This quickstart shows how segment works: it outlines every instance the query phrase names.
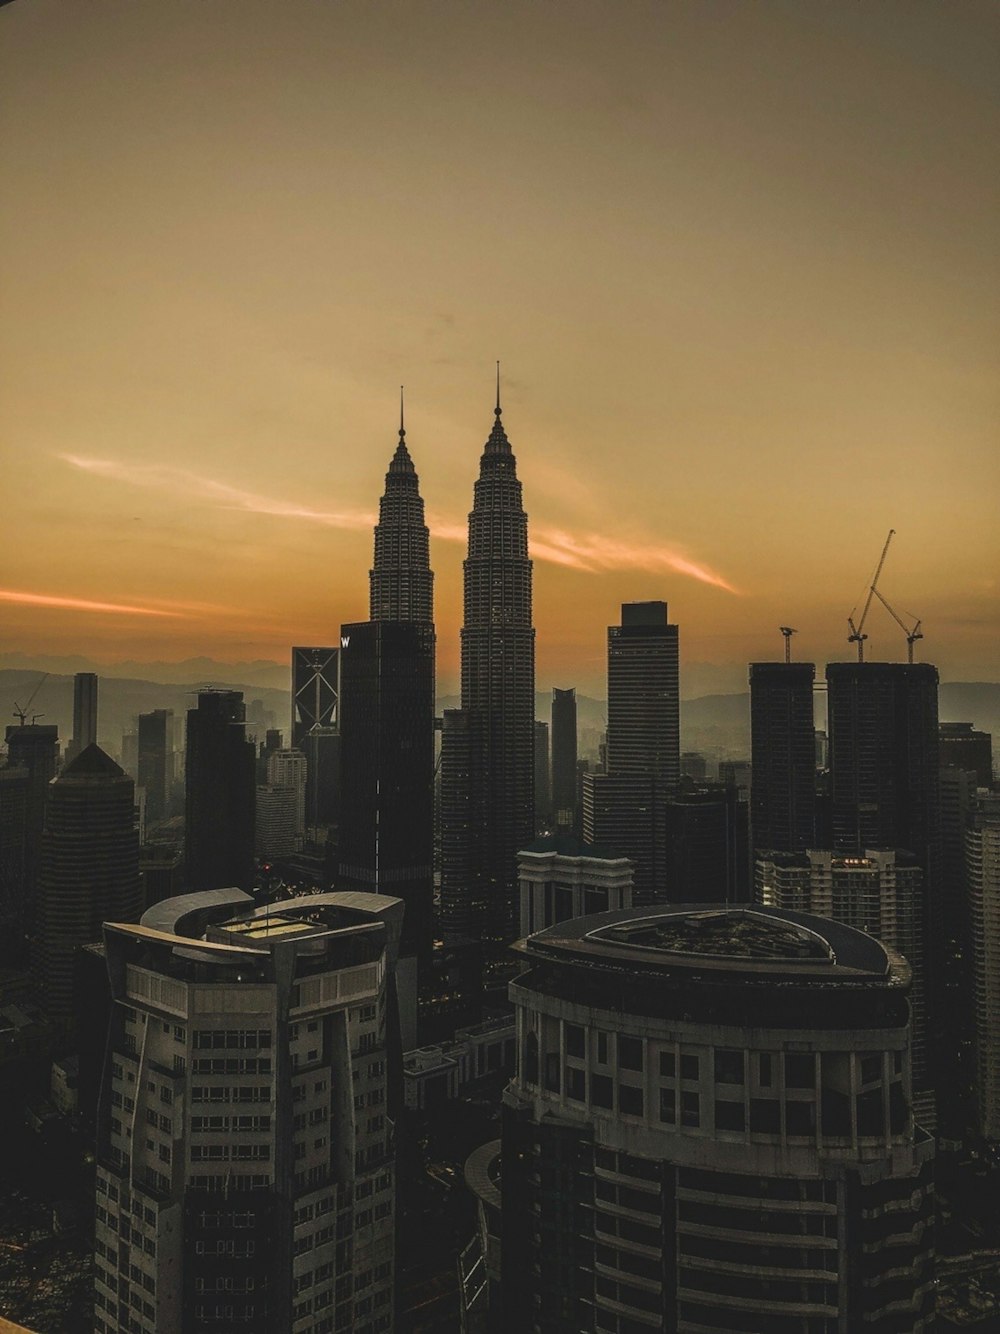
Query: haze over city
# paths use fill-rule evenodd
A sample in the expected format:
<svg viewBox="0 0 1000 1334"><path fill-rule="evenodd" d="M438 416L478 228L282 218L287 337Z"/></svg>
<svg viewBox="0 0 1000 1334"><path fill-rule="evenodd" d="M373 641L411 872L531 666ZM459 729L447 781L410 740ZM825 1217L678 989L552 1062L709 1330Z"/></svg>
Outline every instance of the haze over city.
<svg viewBox="0 0 1000 1334"><path fill-rule="evenodd" d="M925 621L924 653L948 680L996 677L997 175L996 7L989 5L628 4L380 5L229 3L79 4L37 0L2 8L0 177L16 206L0 220L2 415L8 486L2 612L7 650L31 655L82 653L98 664L206 657L286 661L290 643L327 642L340 623L364 615L376 501L395 438L398 384L406 383L407 437L426 495L436 581L440 688L456 681L465 519L478 456L491 425L494 360L502 360L505 419L524 483L535 578L539 684L570 680L594 694L603 690L603 635L622 598L668 598L687 662L717 664L736 689L749 659L781 655L778 624L794 624L803 657L848 657L846 617L864 589L889 527L898 529L881 586L894 604ZM902 658L903 634L876 608L869 656Z"/></svg>

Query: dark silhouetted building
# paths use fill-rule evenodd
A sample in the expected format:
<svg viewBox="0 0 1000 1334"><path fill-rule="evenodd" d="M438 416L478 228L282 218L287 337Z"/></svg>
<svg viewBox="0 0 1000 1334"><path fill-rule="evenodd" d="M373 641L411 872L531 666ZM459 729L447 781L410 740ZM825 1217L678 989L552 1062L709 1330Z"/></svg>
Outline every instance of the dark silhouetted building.
<svg viewBox="0 0 1000 1334"><path fill-rule="evenodd" d="M682 906L628 911L561 922L515 946L525 969L509 989L517 1014L518 1067L504 1095L501 1196L503 1329L560 1334L585 1330L784 1331L931 1331L934 1320L933 1140L914 1126L911 1114L906 960L875 938L819 917L777 910Z"/></svg>
<svg viewBox="0 0 1000 1334"><path fill-rule="evenodd" d="M29 787L29 775L27 769L8 766L0 769L0 920L5 924L0 940L0 962L14 966L20 965L26 940L26 916L28 906L26 900L25 861Z"/></svg>
<svg viewBox="0 0 1000 1334"><path fill-rule="evenodd" d="M535 823L537 832L547 828L552 814L550 771L549 724L536 719L534 726L535 755L535 777L534 781L535 803Z"/></svg>
<svg viewBox="0 0 1000 1334"><path fill-rule="evenodd" d="M444 791L458 770L451 756L445 768L445 755L449 737L446 713L442 755L442 924L447 937L466 934L495 943L509 941L515 933L516 853L534 837L534 630L532 626L532 564L528 556L527 523L514 456L503 426L498 392L494 426L482 454L469 521L468 557L464 563L464 622L461 634L461 710L469 715L460 730L466 739L477 738L464 757L471 792L465 797ZM474 822L449 831L443 827L461 805Z"/></svg>
<svg viewBox="0 0 1000 1334"><path fill-rule="evenodd" d="M633 871L631 862L595 845L587 844L571 833L561 833L534 841L518 854L520 913L520 933L522 937L571 918L632 907Z"/></svg>
<svg viewBox="0 0 1000 1334"><path fill-rule="evenodd" d="M814 664L802 662L768 662L750 664L751 746L751 784L750 813L753 847L758 850L804 851L816 845L816 776L813 704Z"/></svg>
<svg viewBox="0 0 1000 1334"><path fill-rule="evenodd" d="M76 756L50 785L47 796L38 882L33 967L45 1007L53 1020L64 1024L74 1019L77 955L82 946L100 941L104 921L137 921L143 910L133 780L93 742Z"/></svg>
<svg viewBox="0 0 1000 1334"><path fill-rule="evenodd" d="M584 773L583 778L582 801L582 826L584 843L605 847L621 857L627 857L633 867L633 901L637 906L652 904L664 895L666 848L665 814L666 798L653 778L641 775L621 774Z"/></svg>
<svg viewBox="0 0 1000 1334"><path fill-rule="evenodd" d="M199 692L198 707L187 712L185 846L187 885L195 891L235 886L248 891L254 886L255 747L246 737L244 702L242 692L222 690Z"/></svg>
<svg viewBox="0 0 1000 1334"><path fill-rule="evenodd" d="M751 897L750 888L747 805L739 800L736 789L713 785L679 791L666 799L665 810L664 897L669 903L748 903Z"/></svg>
<svg viewBox="0 0 1000 1334"><path fill-rule="evenodd" d="M306 754L308 763L306 806L306 826L314 831L337 824L339 806L338 649L295 647L292 651L292 746Z"/></svg>
<svg viewBox="0 0 1000 1334"><path fill-rule="evenodd" d="M68 744L65 756L67 763L89 745L97 742L98 695L98 676L94 673L85 672L74 674L73 737Z"/></svg>
<svg viewBox="0 0 1000 1334"><path fill-rule="evenodd" d="M22 930L30 935L33 928L35 905L35 892L38 876L46 799L49 785L57 772L59 751L58 730L55 725L28 724L7 727L8 767L25 771L27 775L24 816L22 920Z"/></svg>
<svg viewBox="0 0 1000 1334"><path fill-rule="evenodd" d="M608 627L608 694L607 767L610 774L639 774L655 779L669 788L677 785L680 776L679 713L679 641L677 625L668 624L668 603L660 601L622 603L622 625Z"/></svg>
<svg viewBox="0 0 1000 1334"><path fill-rule="evenodd" d="M977 786L987 788L991 787L993 782L992 748L992 737L990 733L975 730L972 723L939 723L940 764L942 768L958 768L974 773Z"/></svg>
<svg viewBox="0 0 1000 1334"><path fill-rule="evenodd" d="M419 480L406 443L401 404L399 440L385 478L385 488L380 500L379 519L374 531L374 556L370 576L370 620L433 624L433 576L429 560L429 531L425 522L424 503L419 491Z"/></svg>
<svg viewBox="0 0 1000 1334"><path fill-rule="evenodd" d="M966 868L971 934L974 1007L975 1092L976 1126L983 1137L995 1143L1000 1141L1000 794L982 790L977 795L966 832Z"/></svg>
<svg viewBox="0 0 1000 1334"><path fill-rule="evenodd" d="M166 818L173 774L173 760L171 739L173 716L172 710L155 710L138 716L137 728L138 748L138 787L145 791L147 831L151 831Z"/></svg>
<svg viewBox="0 0 1000 1334"><path fill-rule="evenodd" d="M342 626L341 673L341 741L342 787L339 854L341 887L394 896L405 903L402 956L417 956L422 966L429 964L433 933L434 638L433 624L373 621Z"/></svg>
<svg viewBox="0 0 1000 1334"><path fill-rule="evenodd" d="M552 795L551 803L555 824L560 829L573 830L577 821L577 779L578 745L576 688L563 689L553 688L551 709Z"/></svg>

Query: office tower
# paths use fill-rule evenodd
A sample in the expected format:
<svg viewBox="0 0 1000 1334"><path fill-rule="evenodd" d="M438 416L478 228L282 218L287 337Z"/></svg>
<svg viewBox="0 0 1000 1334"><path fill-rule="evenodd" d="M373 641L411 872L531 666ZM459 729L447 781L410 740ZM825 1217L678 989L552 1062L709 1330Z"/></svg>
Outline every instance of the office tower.
<svg viewBox="0 0 1000 1334"><path fill-rule="evenodd" d="M138 775L137 784L146 794L146 825L151 831L166 818L172 777L172 750L170 738L173 719L172 710L156 710L138 716L137 729L137 763Z"/></svg>
<svg viewBox="0 0 1000 1334"><path fill-rule="evenodd" d="M927 1031L923 926L924 872L913 854L903 851L872 849L861 855L846 856L828 851L764 854L755 863L755 900L766 907L812 913L874 935L905 958L913 973L910 996L912 1018L913 1070L915 1087L926 1087Z"/></svg>
<svg viewBox="0 0 1000 1334"><path fill-rule="evenodd" d="M906 961L875 938L814 916L768 909L660 907L563 922L515 946L526 968L509 989L517 1013L518 1071L504 1096L502 1274L505 1329L561 1334L582 1330L923 1331L933 1327L933 1141L911 1121Z"/></svg>
<svg viewBox="0 0 1000 1334"><path fill-rule="evenodd" d="M138 858L139 841L135 821L133 780L93 742L73 759L48 787L38 883L33 965L44 1006L54 1022L72 1023L75 1016L75 975L79 948L100 940L103 921L138 921L142 908Z"/></svg>
<svg viewBox="0 0 1000 1334"><path fill-rule="evenodd" d="M32 934L35 911L35 893L38 877L44 814L48 787L57 770L59 749L57 727L53 725L27 724L7 727L8 767L27 772L27 788L25 796L23 862L22 931Z"/></svg>
<svg viewBox="0 0 1000 1334"><path fill-rule="evenodd" d="M548 826L552 810L550 772L549 725L536 719L534 726L534 750L535 772L534 778L535 818L536 831L542 831Z"/></svg>
<svg viewBox="0 0 1000 1334"><path fill-rule="evenodd" d="M556 825L560 829L573 830L577 819L577 770L578 756L576 688L562 689L554 688L552 693L551 714L552 759L552 808Z"/></svg>
<svg viewBox="0 0 1000 1334"><path fill-rule="evenodd" d="M517 852L534 838L534 634L531 617L532 565L528 557L527 524L514 456L503 426L498 388L495 422L481 458L469 523L468 557L464 563L464 623L461 633L461 710L469 715L462 727L466 738L477 736L477 745L464 756L471 790L467 799L444 790L455 774L455 765L442 754L442 924L450 939L461 930L496 944L513 938ZM476 818L461 831L443 829L457 802Z"/></svg>
<svg viewBox="0 0 1000 1334"><path fill-rule="evenodd" d="M830 760L834 849L846 853L861 853L866 848L907 848L916 854L929 873L938 836L937 820L939 757L937 705L938 673L931 664L867 663L830 663L827 667Z"/></svg>
<svg viewBox="0 0 1000 1334"><path fill-rule="evenodd" d="M236 691L219 690L199 692L197 708L187 713L185 850L187 883L193 891L235 886L248 890L254 885L254 838L255 752L253 744L246 739L243 694Z"/></svg>
<svg viewBox="0 0 1000 1334"><path fill-rule="evenodd" d="M736 789L741 795L743 800L748 800L752 784L752 769L751 762L746 760L725 760L719 762L719 780L722 785Z"/></svg>
<svg viewBox="0 0 1000 1334"><path fill-rule="evenodd" d="M440 827L442 880L441 893L441 928L447 944L481 939L491 903L478 842L486 823L484 771L487 755L486 715L480 710L452 709L443 711L441 737L440 774Z"/></svg>
<svg viewBox="0 0 1000 1334"><path fill-rule="evenodd" d="M294 795L294 834L300 847L306 828L306 814L308 761L301 750L280 748L280 744L267 753L266 782L270 787L290 789Z"/></svg>
<svg viewBox="0 0 1000 1334"><path fill-rule="evenodd" d="M337 648L293 647L292 652L292 698L291 745L306 754L308 765L306 804L307 827L314 837L319 837L319 831L337 824L339 812L339 776L340 772L338 714L339 673Z"/></svg>
<svg viewBox="0 0 1000 1334"><path fill-rule="evenodd" d="M373 621L343 625L341 632L341 744L342 786L339 854L341 887L394 895L405 903L402 952L405 959L416 957L422 967L429 963L433 937L434 631L430 622Z"/></svg>
<svg viewBox="0 0 1000 1334"><path fill-rule="evenodd" d="M72 737L67 745L65 758L66 762L70 761L89 745L97 742L98 684L98 677L95 673L83 672L74 675L73 730Z"/></svg>
<svg viewBox="0 0 1000 1334"><path fill-rule="evenodd" d="M666 799L664 813L665 828L663 877L664 901L671 903L744 903L749 901L749 859L747 805L739 800L736 789L713 785L679 791Z"/></svg>
<svg viewBox="0 0 1000 1334"><path fill-rule="evenodd" d="M633 867L635 905L649 905L662 898L664 891L666 852L665 809L666 801L655 780L648 776L629 774L584 773L582 789L582 836L586 844L603 846L628 859Z"/></svg>
<svg viewBox="0 0 1000 1334"><path fill-rule="evenodd" d="M20 963L26 937L26 916L25 853L29 788L29 776L26 768L8 767L0 768L0 919L5 925L0 941L0 962L15 967Z"/></svg>
<svg viewBox="0 0 1000 1334"><path fill-rule="evenodd" d="M562 833L555 836L540 839L530 844L518 854L520 913L520 935L525 936L563 921L600 912L632 908L633 870L629 861L595 845L589 845L571 834Z"/></svg>
<svg viewBox="0 0 1000 1334"><path fill-rule="evenodd" d="M608 627L608 698L607 763L608 773L644 775L655 779L669 788L676 786L680 776L678 626L669 624L667 602L653 601L621 604L622 625Z"/></svg>
<svg viewBox="0 0 1000 1334"><path fill-rule="evenodd" d="M750 664L751 750L751 784L750 813L753 848L758 851L775 850L798 852L816 846L815 739L813 712L814 664L802 662L767 662Z"/></svg>
<svg viewBox="0 0 1000 1334"><path fill-rule="evenodd" d="M966 873L972 943L972 963L974 1008L975 1080L977 1128L985 1139L1000 1142L1000 794L980 790L966 831Z"/></svg>
<svg viewBox="0 0 1000 1334"><path fill-rule="evenodd" d="M942 768L958 768L974 773L977 786L987 788L992 786L993 780L992 749L992 737L990 733L975 730L970 722L946 723L939 723L940 764Z"/></svg>
<svg viewBox="0 0 1000 1334"><path fill-rule="evenodd" d="M296 833L299 813L297 795L293 788L266 784L256 786L254 850L258 859L269 863L276 860L292 857L301 847L301 837Z"/></svg>
<svg viewBox="0 0 1000 1334"><path fill-rule="evenodd" d="M393 975L402 907L388 896L327 894L289 901L255 911L246 894L223 889L167 901L146 912L139 927L110 924L105 931L113 1004L98 1119L95 1330L100 1334L186 1334L238 1329L245 1334L297 1334L308 1329L374 1334L393 1328L394 1226L393 1092L401 1077Z"/></svg>

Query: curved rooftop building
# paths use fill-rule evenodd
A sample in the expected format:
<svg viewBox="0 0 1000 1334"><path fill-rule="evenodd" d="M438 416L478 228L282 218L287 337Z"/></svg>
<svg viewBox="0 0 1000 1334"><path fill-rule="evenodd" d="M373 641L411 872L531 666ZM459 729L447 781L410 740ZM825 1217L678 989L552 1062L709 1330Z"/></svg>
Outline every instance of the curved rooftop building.
<svg viewBox="0 0 1000 1334"><path fill-rule="evenodd" d="M518 1069L505 1097L503 1153L503 1293L506 1328L632 1334L648 1329L816 1334L907 1333L932 1327L932 1141L914 1126L910 1109L909 964L880 941L841 924L789 910L698 905L636 909L561 922L516 945L526 970L510 988L517 1015Z"/></svg>

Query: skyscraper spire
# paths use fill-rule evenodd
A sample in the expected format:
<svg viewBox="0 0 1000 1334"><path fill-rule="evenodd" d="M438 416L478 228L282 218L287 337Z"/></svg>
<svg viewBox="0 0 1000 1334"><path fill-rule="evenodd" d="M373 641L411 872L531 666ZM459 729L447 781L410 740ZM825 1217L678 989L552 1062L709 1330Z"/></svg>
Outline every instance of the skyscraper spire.
<svg viewBox="0 0 1000 1334"><path fill-rule="evenodd" d="M498 943L512 938L517 852L534 837L534 633L531 616L532 565L528 557L527 524L515 459L501 421L498 362L497 395L493 426L482 455L469 522L468 557L464 564L464 624L461 634L461 710L446 712L442 754L442 908L446 937L479 936Z"/></svg>
<svg viewBox="0 0 1000 1334"><path fill-rule="evenodd" d="M380 502L379 521L374 531L374 560L370 575L370 620L430 623L433 619L433 576L429 566L429 539L417 474L405 440L404 395L400 385L400 421L397 445L386 474L385 491Z"/></svg>

